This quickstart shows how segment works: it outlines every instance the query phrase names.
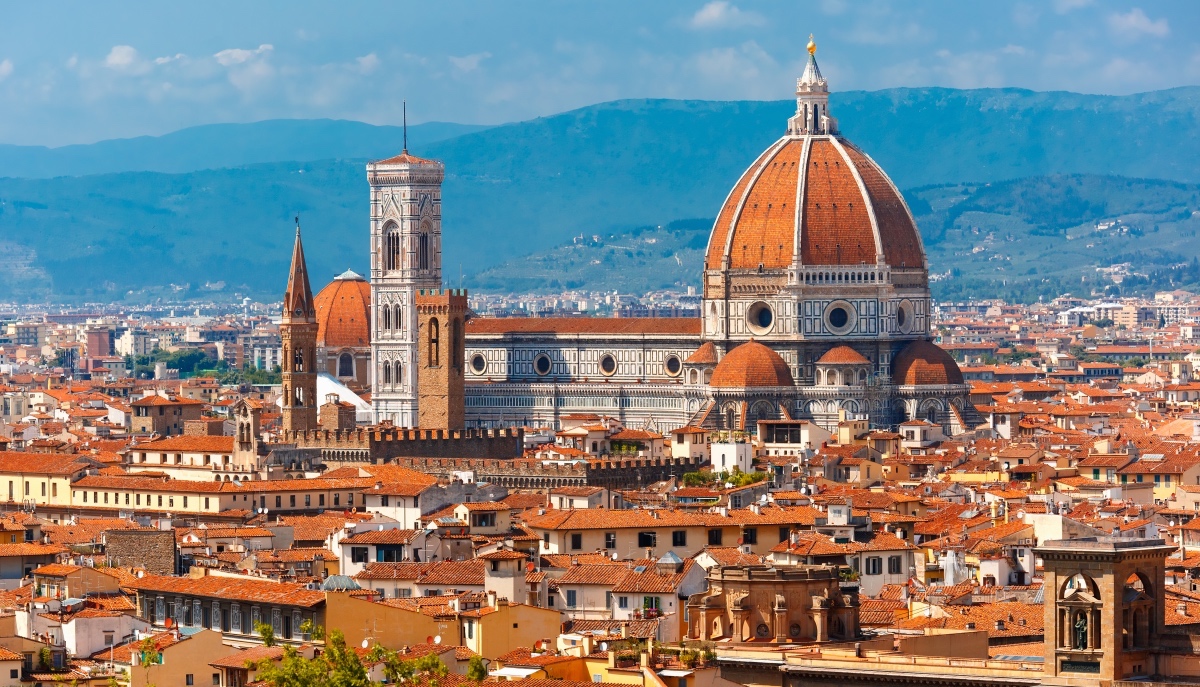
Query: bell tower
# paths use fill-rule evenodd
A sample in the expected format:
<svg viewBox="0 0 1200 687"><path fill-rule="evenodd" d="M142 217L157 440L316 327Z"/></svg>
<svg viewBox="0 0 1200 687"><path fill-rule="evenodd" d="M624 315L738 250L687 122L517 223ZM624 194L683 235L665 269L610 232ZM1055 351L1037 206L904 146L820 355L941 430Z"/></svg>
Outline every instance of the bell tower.
<svg viewBox="0 0 1200 687"><path fill-rule="evenodd" d="M375 422L389 421L399 427L418 427L418 326L416 295L421 290L437 291L441 284L441 186L444 176L443 163L410 155L406 149L398 156L367 164L371 201L371 297L372 401Z"/></svg>
<svg viewBox="0 0 1200 687"><path fill-rule="evenodd" d="M282 428L286 431L305 431L317 428L316 355L316 338L318 330L314 300L311 290L301 238L298 217L295 240L287 288L284 295L280 331L283 351L281 357L282 379Z"/></svg>
<svg viewBox="0 0 1200 687"><path fill-rule="evenodd" d="M1044 627L1045 657L1043 684L1080 687L1150 676L1157 673L1155 651L1164 623L1165 558L1175 550L1159 539L1128 539L1108 537L1047 541L1034 552L1044 563L1045 623Z"/></svg>

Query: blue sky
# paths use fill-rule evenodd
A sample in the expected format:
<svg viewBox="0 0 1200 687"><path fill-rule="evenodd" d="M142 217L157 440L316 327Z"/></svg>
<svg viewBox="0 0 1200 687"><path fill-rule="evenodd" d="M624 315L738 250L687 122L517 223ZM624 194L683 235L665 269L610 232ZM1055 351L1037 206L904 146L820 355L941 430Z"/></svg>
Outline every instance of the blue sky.
<svg viewBox="0 0 1200 687"><path fill-rule="evenodd" d="M0 2L0 142L53 145L167 132L195 124L324 117L399 124L402 98L409 101L410 121L505 123L619 98L786 99L800 69L809 32L816 34L822 69L836 90L913 86L1000 87L1120 94L1200 83L1200 3L1194 1L1046 0L998 1L926 0L650 1L356 2L167 2Z"/></svg>

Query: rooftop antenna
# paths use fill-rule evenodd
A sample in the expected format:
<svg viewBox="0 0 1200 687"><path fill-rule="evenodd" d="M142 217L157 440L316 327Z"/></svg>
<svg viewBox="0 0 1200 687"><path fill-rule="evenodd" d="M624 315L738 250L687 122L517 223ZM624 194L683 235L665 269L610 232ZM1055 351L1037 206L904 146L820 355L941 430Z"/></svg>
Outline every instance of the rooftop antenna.
<svg viewBox="0 0 1200 687"><path fill-rule="evenodd" d="M407 153L407 128L406 105L406 100L402 100L402 111L403 133L403 152Z"/></svg>

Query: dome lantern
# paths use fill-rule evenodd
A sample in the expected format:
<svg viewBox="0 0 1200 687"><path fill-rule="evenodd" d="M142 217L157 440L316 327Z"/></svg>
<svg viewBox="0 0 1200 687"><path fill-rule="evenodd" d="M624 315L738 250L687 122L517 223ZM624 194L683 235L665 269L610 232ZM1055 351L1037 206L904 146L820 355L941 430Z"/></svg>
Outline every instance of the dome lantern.
<svg viewBox="0 0 1200 687"><path fill-rule="evenodd" d="M796 86L797 112L788 122L788 135L834 135L838 134L837 121L829 115L828 108L828 82L822 75L815 59L816 44L811 33L807 49L809 55L806 66Z"/></svg>

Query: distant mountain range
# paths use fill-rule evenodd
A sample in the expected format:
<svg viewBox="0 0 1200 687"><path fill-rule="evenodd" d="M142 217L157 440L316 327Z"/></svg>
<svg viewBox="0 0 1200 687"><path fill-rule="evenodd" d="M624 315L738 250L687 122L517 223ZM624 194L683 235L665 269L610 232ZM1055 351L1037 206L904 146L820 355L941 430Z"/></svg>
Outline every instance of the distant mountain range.
<svg viewBox="0 0 1200 687"><path fill-rule="evenodd" d="M276 121L189 129L166 136L45 150L0 145L0 177L0 193L0 298L143 299L167 293L275 295L283 289L293 214L300 213L313 274L318 283L349 267L366 273L367 191L363 163L398 151L397 128L338 121ZM449 283L475 287L506 288L519 285L504 278L504 263L552 251L576 237L616 236L688 217L713 217L736 178L761 150L781 134L794 103L640 100L605 103L549 117L477 130L450 124L410 126L410 151L444 160L444 275ZM927 242L934 273L961 270L935 288L968 284L962 258L937 246L976 215L1017 216L1030 227L1058 225L1078 189L1062 183L1014 182L1006 197L987 191L1003 180L1078 175L1160 179L1187 184L1200 182L1200 87L1117 97L1010 90L902 89L834 94L831 108L846 136L873 156L907 194ZM586 287L618 288L638 283L623 272L639 267L625 263L589 272ZM1009 203L1011 207L959 213L951 222L936 202L942 196L965 202ZM1192 212L1191 187L1178 187L1170 213ZM1093 183L1125 188L1132 199L1149 191L1112 179ZM534 280L525 275L518 282L527 289L552 288L552 278ZM1105 267L1119 251L1099 250L1084 255ZM1054 260L1041 251L1020 261ZM694 268L683 279L699 284Z"/></svg>
<svg viewBox="0 0 1200 687"><path fill-rule="evenodd" d="M147 171L170 173L183 173L206 169L225 168L283 161L307 161L346 158L379 158L401 149L405 137L402 126L377 126L354 121L319 119L315 120L270 120L245 124L216 124L191 127L162 136L107 140L92 144L56 147L0 145L0 177L42 178ZM432 122L407 127L409 145L415 149L425 148L438 141L489 128L485 126Z"/></svg>

